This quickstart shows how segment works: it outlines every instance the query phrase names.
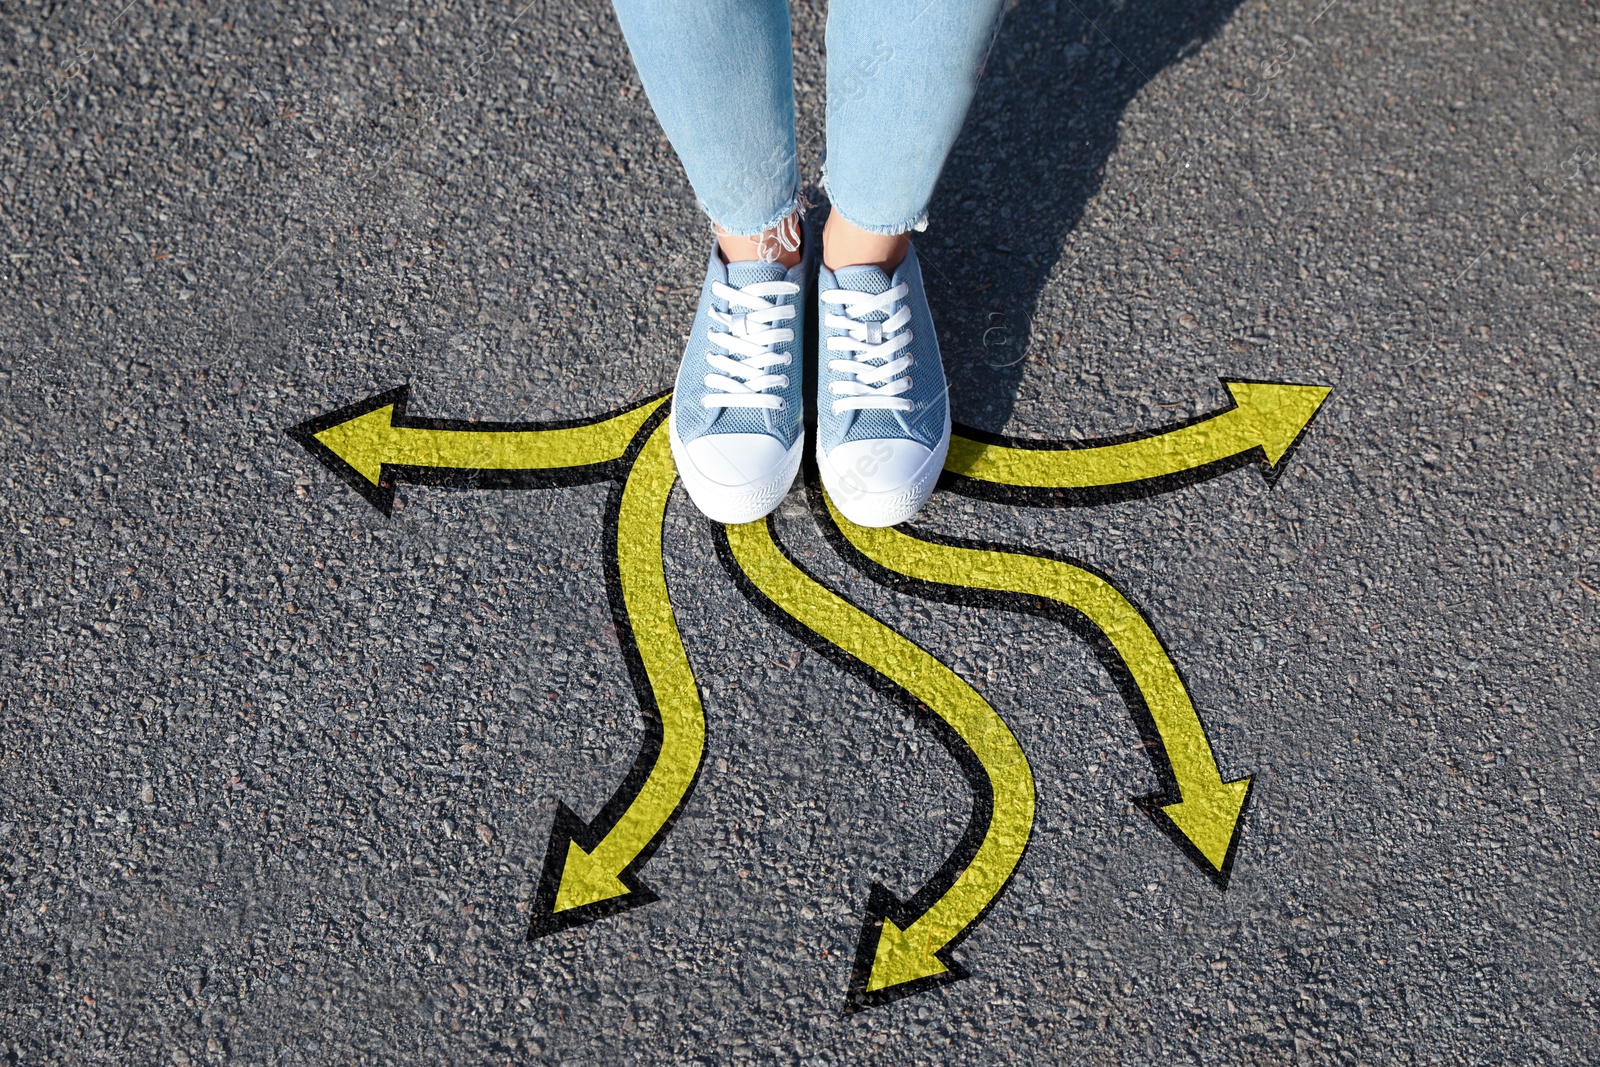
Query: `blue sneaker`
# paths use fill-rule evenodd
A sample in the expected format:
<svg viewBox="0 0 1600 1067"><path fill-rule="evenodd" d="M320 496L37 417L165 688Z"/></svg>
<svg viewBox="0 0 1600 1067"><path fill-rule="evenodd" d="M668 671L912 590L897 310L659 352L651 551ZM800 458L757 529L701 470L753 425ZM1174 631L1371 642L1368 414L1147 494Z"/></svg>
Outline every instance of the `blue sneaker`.
<svg viewBox="0 0 1600 1067"><path fill-rule="evenodd" d="M832 273L824 265L819 274L818 424L816 454L823 485L839 510L854 524L873 527L891 526L909 519L926 503L937 481L948 450L951 426L946 382L914 246L891 277L875 266L849 266Z"/></svg>
<svg viewBox="0 0 1600 1067"><path fill-rule="evenodd" d="M813 264L814 234L805 233L802 262L792 269L759 261L725 263L714 245L694 322L673 393L669 437L678 472L692 500L707 517L723 523L743 523L762 518L776 508L792 484L803 456L803 310Z"/></svg>

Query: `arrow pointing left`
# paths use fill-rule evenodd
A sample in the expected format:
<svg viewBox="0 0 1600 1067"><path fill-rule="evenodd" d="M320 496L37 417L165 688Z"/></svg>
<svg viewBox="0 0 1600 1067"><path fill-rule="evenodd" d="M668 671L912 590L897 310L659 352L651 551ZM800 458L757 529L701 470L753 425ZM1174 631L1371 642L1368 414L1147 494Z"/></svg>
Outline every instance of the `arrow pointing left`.
<svg viewBox="0 0 1600 1067"><path fill-rule="evenodd" d="M402 385L290 428L287 433L386 515L391 513L396 482L483 489L539 488L581 484L608 479L622 473L619 464L641 427L666 401L665 393L624 411L585 420L539 423L499 423L410 417L407 413L408 386Z"/></svg>

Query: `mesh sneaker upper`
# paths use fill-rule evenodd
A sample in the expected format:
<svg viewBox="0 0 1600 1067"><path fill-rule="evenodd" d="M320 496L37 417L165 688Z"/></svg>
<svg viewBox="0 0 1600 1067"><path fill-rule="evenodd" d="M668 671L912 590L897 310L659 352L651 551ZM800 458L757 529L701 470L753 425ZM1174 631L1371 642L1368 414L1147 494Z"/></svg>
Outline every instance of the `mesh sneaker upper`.
<svg viewBox="0 0 1600 1067"><path fill-rule="evenodd" d="M673 417L678 438L685 443L707 433L768 433L790 448L799 434L803 412L803 321L809 261L789 271L781 265L756 261L725 264L713 246L694 321L674 388ZM709 393L704 378L713 371L705 359L713 348L708 336L715 326L707 312L712 309L727 313L729 304L712 293L712 283L718 280L738 289L758 282L788 280L802 286L797 296L775 299L798 309L795 317L782 324L794 332L792 341L772 347L791 356L790 365L774 370L789 377L788 386L770 391L784 397L787 403L783 410L740 407L705 407L701 401Z"/></svg>
<svg viewBox="0 0 1600 1067"><path fill-rule="evenodd" d="M829 368L829 359L839 357L826 348L829 336L847 336L849 331L820 326L818 346L818 431L820 444L825 452L845 442L865 440L910 439L936 450L944 432L947 392L937 341L922 282L914 245L891 278L875 266L847 266L834 273L822 267L818 284L820 293L839 288L876 296L901 283L907 283L908 294L888 310L864 315L861 321L885 321L902 306L909 306L912 316L906 327L914 336L908 351L916 362L907 372L914 386L906 395L914 402L913 410L906 413L882 409L866 409L833 414L829 383L840 376ZM819 303L819 323L830 313L842 314L841 306Z"/></svg>

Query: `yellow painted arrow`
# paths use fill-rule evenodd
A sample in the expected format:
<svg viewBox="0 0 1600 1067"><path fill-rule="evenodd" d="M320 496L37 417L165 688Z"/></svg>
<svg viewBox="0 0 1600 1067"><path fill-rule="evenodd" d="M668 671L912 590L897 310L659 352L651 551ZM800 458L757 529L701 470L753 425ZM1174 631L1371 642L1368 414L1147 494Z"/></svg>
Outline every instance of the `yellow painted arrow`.
<svg viewBox="0 0 1600 1067"><path fill-rule="evenodd" d="M480 488L527 488L576 483L611 476L639 430L666 400L665 394L618 413L584 421L548 423L497 423L417 418L406 415L408 387L401 386L294 427L287 432L382 511L391 510L395 481Z"/></svg>
<svg viewBox="0 0 1600 1067"><path fill-rule="evenodd" d="M1035 802L1034 778L1024 752L1003 720L979 694L940 661L902 635L821 586L787 558L774 541L766 521L726 527L726 544L741 574L767 602L822 639L879 674L941 718L969 750L958 755L979 792L969 837L924 890L904 906L877 886L863 937L852 999L853 1008L890 1000L965 974L947 955L952 946L996 899L1015 870L1031 835Z"/></svg>
<svg viewBox="0 0 1600 1067"><path fill-rule="evenodd" d="M646 718L648 736L631 774L593 823L585 824L564 805L558 811L530 932L532 938L657 899L634 875L663 836L693 786L702 760L706 726L700 697L669 602L661 549L665 508L676 474L668 442L667 423L662 419L639 450L621 492L614 524L615 578L623 602L616 616L635 677L642 671L648 686L636 684Z"/></svg>
<svg viewBox="0 0 1600 1067"><path fill-rule="evenodd" d="M1329 387L1234 380L1223 380L1235 403L1232 407L1188 423L1128 439L1106 442L1034 442L1005 438L988 438L968 429L952 435L945 470L976 482L1033 489L1096 490L1201 472L1243 462L1258 449L1270 467L1275 467L1300 437L1331 391ZM971 489L957 481L954 488Z"/></svg>
<svg viewBox="0 0 1600 1067"><path fill-rule="evenodd" d="M1206 872L1224 886L1252 779L1222 780L1208 737L1179 674L1162 643L1138 609L1106 579L1082 567L1059 560L987 547L968 547L914 537L892 528L874 529L851 524L824 495L829 519L848 544L878 568L938 587L964 601L984 603L975 591L1048 599L1082 614L1110 642L1140 694L1162 745L1180 798L1156 798L1149 810L1168 821ZM993 607L1014 608L1017 603L996 599Z"/></svg>

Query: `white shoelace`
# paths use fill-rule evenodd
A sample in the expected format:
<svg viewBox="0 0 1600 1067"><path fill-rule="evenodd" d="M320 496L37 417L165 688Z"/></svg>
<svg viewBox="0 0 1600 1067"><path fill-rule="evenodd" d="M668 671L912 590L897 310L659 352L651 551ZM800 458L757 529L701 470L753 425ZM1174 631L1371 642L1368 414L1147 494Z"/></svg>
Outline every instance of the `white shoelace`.
<svg viewBox="0 0 1600 1067"><path fill-rule="evenodd" d="M726 352L708 352L706 361L715 370L703 379L710 393L702 398L704 408L742 407L781 410L785 405L784 399L764 391L788 385L788 375L771 373L772 368L790 365L793 356L773 350L771 346L793 341L794 330L775 325L795 318L796 307L774 303L770 298L795 296L801 288L794 282L767 280L736 289L722 282L712 282L712 293L727 303L729 312L709 310L710 317L721 330L708 333L708 341Z"/></svg>
<svg viewBox="0 0 1600 1067"><path fill-rule="evenodd" d="M895 356L912 343L913 332L908 326L912 314L906 305L882 321L861 321L868 315L884 312L908 294L909 285L902 283L876 296L840 288L819 293L819 300L826 304L842 306L843 314L827 313L824 323L828 328L848 331L848 335L828 337L827 350L851 354L845 358L830 359L828 365L836 374L854 377L831 381L832 407L836 415L852 410L879 409L909 412L915 407L911 399L900 395L912 389L912 379L906 372L914 365L912 355Z"/></svg>

